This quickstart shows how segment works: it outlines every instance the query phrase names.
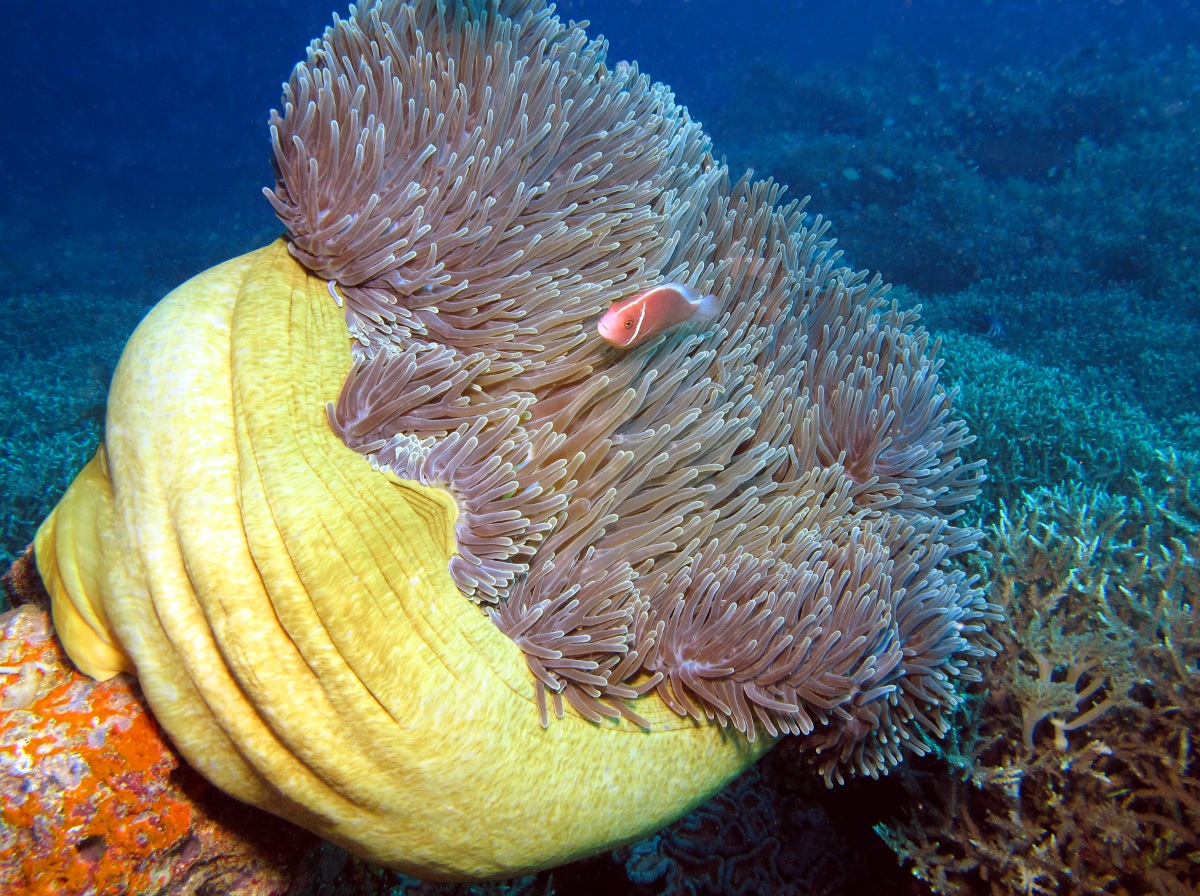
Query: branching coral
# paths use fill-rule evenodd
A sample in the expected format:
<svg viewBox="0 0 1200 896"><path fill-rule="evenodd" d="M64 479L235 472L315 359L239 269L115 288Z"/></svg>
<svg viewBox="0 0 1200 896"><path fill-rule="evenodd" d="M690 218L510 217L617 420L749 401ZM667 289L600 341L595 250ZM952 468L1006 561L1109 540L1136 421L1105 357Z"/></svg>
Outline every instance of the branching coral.
<svg viewBox="0 0 1200 896"><path fill-rule="evenodd" d="M945 755L956 771L921 783L920 809L884 836L937 893L1052 894L1192 893L1200 883L1196 854L1200 846L1200 781L1192 754L1192 735L1200 721L1200 567L1200 513L1193 497L1189 464L1166 456L1160 477L1148 478L1134 497L1113 497L1098 489L1072 488L1034 491L1021 508L1006 511L989 535L992 595L1006 612L1008 623L995 631L1003 647L988 677L990 689L970 701L965 723Z"/></svg>
<svg viewBox="0 0 1200 896"><path fill-rule="evenodd" d="M1061 369L1042 367L993 346L982 338L956 334L944 337L941 343L947 378L960 389L956 406L969 423L976 440L968 450L975 456L988 458L989 478L982 497L981 517L993 512L1001 501L1017 507L1026 493L1040 487L1051 488L1072 484L1102 485L1110 495L1136 495L1142 477L1164 468L1159 455L1177 444L1139 408L1113 393L1107 374L1099 372L1084 377Z"/></svg>

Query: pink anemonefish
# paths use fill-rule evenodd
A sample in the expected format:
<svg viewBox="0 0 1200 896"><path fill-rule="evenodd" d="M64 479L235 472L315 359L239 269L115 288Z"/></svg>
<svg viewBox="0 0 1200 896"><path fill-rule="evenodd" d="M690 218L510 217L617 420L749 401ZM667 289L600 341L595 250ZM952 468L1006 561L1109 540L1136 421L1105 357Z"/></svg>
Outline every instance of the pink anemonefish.
<svg viewBox="0 0 1200 896"><path fill-rule="evenodd" d="M631 298L614 303L600 318L597 327L600 336L608 343L616 348L631 349L659 334L689 320L704 320L713 318L718 312L718 300L712 295L703 296L692 286L671 282L654 287Z"/></svg>

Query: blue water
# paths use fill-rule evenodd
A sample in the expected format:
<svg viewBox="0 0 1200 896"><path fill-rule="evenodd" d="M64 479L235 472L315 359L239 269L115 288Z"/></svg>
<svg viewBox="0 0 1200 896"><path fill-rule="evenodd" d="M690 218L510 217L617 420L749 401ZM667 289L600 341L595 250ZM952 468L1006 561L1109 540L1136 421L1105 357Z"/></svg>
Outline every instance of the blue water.
<svg viewBox="0 0 1200 896"><path fill-rule="evenodd" d="M1034 370L1059 369L1118 408L1155 450L1200 450L1200 152L1200 0L744 0L562 0L557 10L609 39L612 60L628 59L675 91L734 167L786 182L791 197L813 196L808 211L827 215L847 260L896 284L900 302L923 305L932 332L978 339ZM260 189L273 183L266 120L293 65L331 19L329 0L225 0L180 4L65 2L9 12L0 163L0 402L0 567L24 550L36 525L98 443L106 384L123 342L146 310L171 287L217 262L265 244L281 231ZM649 844L603 883L641 893L669 892L655 844ZM1018 482L995 476L988 508L1036 486L1058 484L1047 474ZM897 888L908 881L877 842L870 859ZM799 824L792 796L772 793L772 811Z"/></svg>
<svg viewBox="0 0 1200 896"><path fill-rule="evenodd" d="M272 227L268 208L250 186L270 182L265 122L267 110L279 102L279 86L309 41L331 20L328 2L217 2L171 5L95 4L70 0L47 12L19 17L4 77L6 137L0 145L0 210L10 237L37 247L42 234L78 228L91 234L110 225L142 231L179 227L180 206L205 209L198 225L217 231L235 213L241 227ZM745 79L756 67L797 76L825 69L831 82L885 52L890 57L883 71L980 72L997 65L1042 68L1090 51L1127 59L1195 41L1200 33L1200 3L1098 0L964 3L951 0L827 0L823 2L746 2L735 5L708 0L568 0L558 6L564 17L587 20L611 41L612 58L637 60L644 71L667 83L712 133L720 150L745 137L745 106L757 99L743 88ZM7 262L2 272L18 289L41 288L63 273L40 275L25 265ZM97 262L117 276L128 274L115 247ZM216 259L215 253L201 246L187 255L202 264ZM813 186L797 176L791 186L795 196L811 192ZM880 266L864 256L862 266Z"/></svg>
<svg viewBox="0 0 1200 896"><path fill-rule="evenodd" d="M77 208L96 189L133 189L124 214L166 209L182 189L188 195L200 177L206 190L268 174L265 129L266 111L278 102L280 86L307 43L330 22L330 4L319 0L291 2L210 2L178 5L96 4L69 0L48 12L18 18L4 77L7 137L0 148L0 179L7 197L40 194L48 221L61 221L64 202ZM680 99L721 138L729 136L728 105L736 96L735 82L751 67L764 64L802 74L818 66L854 67L884 48L895 54L898 66L980 70L994 64L1042 66L1096 47L1127 55L1151 53L1168 44L1182 46L1200 36L1200 6L1193 1L1099 0L964 3L953 0L827 0L823 2L744 2L734 5L713 0L568 0L558 6L564 16L587 20L611 41L613 58L637 60L643 69L674 87Z"/></svg>

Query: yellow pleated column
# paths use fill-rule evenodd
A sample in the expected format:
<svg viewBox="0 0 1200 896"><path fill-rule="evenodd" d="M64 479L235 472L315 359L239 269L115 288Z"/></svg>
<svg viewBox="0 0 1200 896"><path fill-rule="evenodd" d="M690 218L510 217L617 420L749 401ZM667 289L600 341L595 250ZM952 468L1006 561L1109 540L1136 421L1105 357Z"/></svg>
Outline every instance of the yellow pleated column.
<svg viewBox="0 0 1200 896"><path fill-rule="evenodd" d="M769 738L751 744L736 732L679 718L652 696L638 701L636 710L654 724L649 732L625 722L593 724L572 713L541 728L523 655L454 585L447 572L456 508L446 491L387 479L331 433L324 405L336 398L352 361L345 320L322 281L308 274L279 242L203 273L165 297L134 333L113 380L104 445L38 532L35 551L67 652L82 670L98 678L134 669L157 717L188 761L226 792L297 822L367 857L425 878L464 879L514 875L591 854L650 833L709 797L770 747Z"/></svg>

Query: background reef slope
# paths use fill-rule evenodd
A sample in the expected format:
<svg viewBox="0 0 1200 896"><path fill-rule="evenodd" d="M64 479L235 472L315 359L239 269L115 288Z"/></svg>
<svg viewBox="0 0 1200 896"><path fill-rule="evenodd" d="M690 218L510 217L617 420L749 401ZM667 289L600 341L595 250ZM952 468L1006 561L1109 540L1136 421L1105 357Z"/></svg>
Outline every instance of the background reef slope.
<svg viewBox="0 0 1200 896"><path fill-rule="evenodd" d="M613 41L613 54L670 83L734 167L776 177L828 219L851 265L880 272L943 342L947 376L963 388L959 404L979 438L969 451L991 460L991 478L975 511L996 559L983 571L1010 616L1006 651L943 753L883 784L856 785L831 800L788 775L783 753L694 816L620 855L507 886L506 892L586 892L601 885L631 892L854 892L885 880L919 893L1190 892L1195 886L1196 777L1186 736L1196 723L1198 513L1191 474L1200 445L1200 264L1200 199L1194 151L1200 132L1200 18L1191 2L1022 3L872 2L745 3L735 16L714 0L636 3L567 0L560 13L586 19ZM276 237L279 227L258 189L271 181L265 119L300 48L329 21L327 0L207 4L192 9L113 10L79 2L63 3L54 17L19 21L10 70L42 72L34 87L13 94L11 114L23 138L0 145L0 402L0 565L7 566L99 441L107 380L128 334L155 300L190 275ZM435 892L323 853L313 857L313 893ZM1120 652L1128 661L1102 680L1088 662ZM902 869L870 825L910 864ZM730 856L713 852L714 840L732 844ZM858 862L838 862L851 843Z"/></svg>

